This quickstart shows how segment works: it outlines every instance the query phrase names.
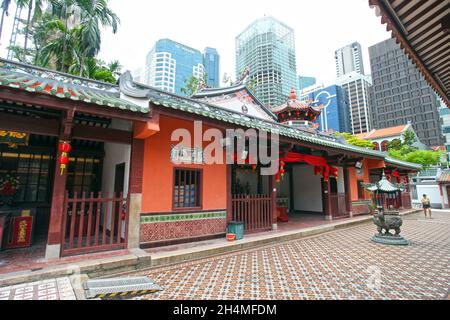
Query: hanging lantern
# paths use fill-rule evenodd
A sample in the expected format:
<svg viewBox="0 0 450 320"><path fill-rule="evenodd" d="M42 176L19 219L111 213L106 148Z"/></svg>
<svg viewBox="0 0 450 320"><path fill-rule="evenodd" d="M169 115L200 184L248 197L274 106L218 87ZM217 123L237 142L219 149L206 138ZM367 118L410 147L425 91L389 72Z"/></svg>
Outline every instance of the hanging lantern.
<svg viewBox="0 0 450 320"><path fill-rule="evenodd" d="M72 148L69 142L64 141L59 143L58 149L61 154L60 158L59 159L60 167L61 171L61 175L65 174L64 173L64 171L67 167L69 163L69 159L68 154L72 149Z"/></svg>
<svg viewBox="0 0 450 320"><path fill-rule="evenodd" d="M276 175L276 182L279 183L280 181L280 176L278 172Z"/></svg>
<svg viewBox="0 0 450 320"><path fill-rule="evenodd" d="M60 143L58 148L61 153L70 153L70 152L72 149L71 145L67 142L65 141Z"/></svg>
<svg viewBox="0 0 450 320"><path fill-rule="evenodd" d="M257 165L255 164L252 165L252 170L255 171L256 171L257 167Z"/></svg>

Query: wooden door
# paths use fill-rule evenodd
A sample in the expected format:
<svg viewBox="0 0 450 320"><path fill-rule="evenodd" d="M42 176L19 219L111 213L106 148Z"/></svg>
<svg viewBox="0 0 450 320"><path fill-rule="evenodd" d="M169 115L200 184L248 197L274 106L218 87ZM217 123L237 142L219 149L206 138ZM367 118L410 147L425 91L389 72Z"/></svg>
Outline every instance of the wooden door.
<svg viewBox="0 0 450 320"><path fill-rule="evenodd" d="M120 195L124 193L125 171L125 163L121 163L116 165L115 170L114 189L115 197L119 197ZM118 230L118 223L122 221L120 218L121 214L121 209L122 203L116 203L114 210L114 230Z"/></svg>

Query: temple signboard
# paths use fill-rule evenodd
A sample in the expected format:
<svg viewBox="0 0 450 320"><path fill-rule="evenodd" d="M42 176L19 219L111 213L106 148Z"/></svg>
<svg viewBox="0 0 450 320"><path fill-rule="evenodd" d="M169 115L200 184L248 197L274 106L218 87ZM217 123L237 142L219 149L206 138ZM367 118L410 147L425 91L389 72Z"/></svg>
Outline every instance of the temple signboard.
<svg viewBox="0 0 450 320"><path fill-rule="evenodd" d="M179 164L203 164L204 159L203 152L202 148L188 148L181 145L171 146L170 158L172 163Z"/></svg>
<svg viewBox="0 0 450 320"><path fill-rule="evenodd" d="M12 131L0 130L0 144L7 144L8 146L12 148L16 148L20 145L26 146L28 143L29 135L26 133L16 132Z"/></svg>

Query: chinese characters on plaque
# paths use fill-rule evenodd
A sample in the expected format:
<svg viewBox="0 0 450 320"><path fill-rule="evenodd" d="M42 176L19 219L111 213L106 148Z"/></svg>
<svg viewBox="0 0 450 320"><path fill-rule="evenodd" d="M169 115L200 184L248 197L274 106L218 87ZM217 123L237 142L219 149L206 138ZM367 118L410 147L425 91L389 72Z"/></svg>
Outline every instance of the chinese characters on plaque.
<svg viewBox="0 0 450 320"><path fill-rule="evenodd" d="M171 146L170 158L172 163L179 164L203 164L204 159L203 154L203 150L200 148L187 148L183 146L178 145L176 146Z"/></svg>

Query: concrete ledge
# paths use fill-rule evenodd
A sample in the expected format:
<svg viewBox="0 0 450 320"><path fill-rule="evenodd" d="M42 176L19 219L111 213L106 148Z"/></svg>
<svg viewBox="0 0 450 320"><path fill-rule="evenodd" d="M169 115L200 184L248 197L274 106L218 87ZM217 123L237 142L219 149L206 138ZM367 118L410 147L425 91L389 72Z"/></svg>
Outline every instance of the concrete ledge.
<svg viewBox="0 0 450 320"><path fill-rule="evenodd" d="M359 225L371 221L372 216L353 217L351 221L337 221L329 224L297 230L274 233L264 233L250 237L234 242L228 242L206 245L199 247L155 254L151 254L141 249L132 249L125 255L58 265L53 266L34 271L28 270L0 275L0 287L66 276L71 276L79 274L83 274L91 278L110 276L142 269L146 269L160 267L198 259L265 246L280 242L299 239L317 235L339 229ZM400 214L403 216L422 211L420 209L414 209Z"/></svg>

